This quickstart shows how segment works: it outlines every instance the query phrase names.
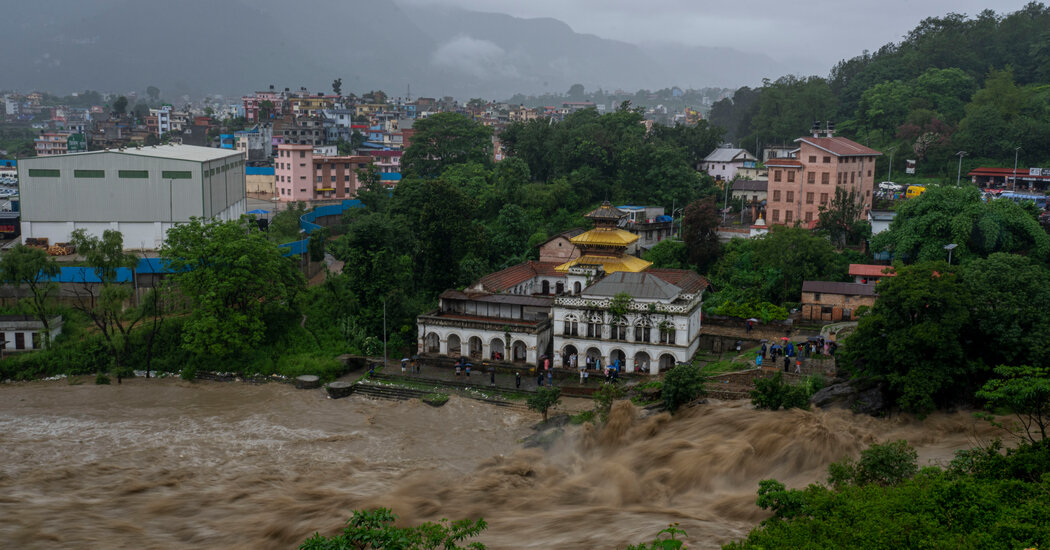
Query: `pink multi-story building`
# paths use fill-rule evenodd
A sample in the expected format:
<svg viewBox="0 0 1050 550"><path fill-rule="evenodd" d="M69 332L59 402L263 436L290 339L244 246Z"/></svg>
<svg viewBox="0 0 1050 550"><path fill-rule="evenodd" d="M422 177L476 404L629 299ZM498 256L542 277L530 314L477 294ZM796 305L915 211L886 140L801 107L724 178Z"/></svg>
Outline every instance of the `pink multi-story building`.
<svg viewBox="0 0 1050 550"><path fill-rule="evenodd" d="M270 101L273 105L273 111L274 117L280 117L284 113L287 106L287 93L270 90L271 91L259 91L250 96L245 96L242 98L245 110L245 117L248 122L258 122L260 105L265 101Z"/></svg>
<svg viewBox="0 0 1050 550"><path fill-rule="evenodd" d="M315 156L312 145L279 144L275 160L275 186L277 197L282 201L302 201L325 200L354 198L360 185L358 175L358 170L369 170L373 162L373 158L369 156Z"/></svg>
<svg viewBox="0 0 1050 550"><path fill-rule="evenodd" d="M795 158L771 158L764 163L768 171L768 187L766 220L768 224L792 225L799 221L805 227L814 227L818 218L820 206L829 204L837 187L848 191L855 190L862 205L862 218L870 210L873 196L875 160L882 153L841 137L833 137L828 130L822 138L816 131L812 137L804 137L795 140L799 147Z"/></svg>

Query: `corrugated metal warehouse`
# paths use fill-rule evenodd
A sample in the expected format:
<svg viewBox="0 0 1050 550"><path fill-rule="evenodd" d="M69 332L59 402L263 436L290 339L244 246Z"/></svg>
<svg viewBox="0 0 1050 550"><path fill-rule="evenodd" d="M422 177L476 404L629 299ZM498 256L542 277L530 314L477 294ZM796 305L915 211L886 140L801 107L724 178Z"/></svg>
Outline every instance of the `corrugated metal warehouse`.
<svg viewBox="0 0 1050 550"><path fill-rule="evenodd" d="M107 228L123 232L125 248L159 248L169 227L194 217L213 219L235 219L246 212L245 165L242 152L224 149L178 145L153 146L20 159L18 164L22 215L22 238L48 238L52 243L68 241L73 230L83 228L91 235L100 235Z"/></svg>

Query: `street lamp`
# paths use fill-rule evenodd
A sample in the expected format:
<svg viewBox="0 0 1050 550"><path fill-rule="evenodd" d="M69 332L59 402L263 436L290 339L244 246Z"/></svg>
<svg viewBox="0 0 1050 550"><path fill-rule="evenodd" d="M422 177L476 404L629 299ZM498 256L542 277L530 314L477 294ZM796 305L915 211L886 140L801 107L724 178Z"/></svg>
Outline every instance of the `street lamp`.
<svg viewBox="0 0 1050 550"><path fill-rule="evenodd" d="M943 248L948 251L948 262L949 266L951 264L951 260L952 252L958 245L954 243L952 243L944 246Z"/></svg>
<svg viewBox="0 0 1050 550"><path fill-rule="evenodd" d="M1016 182L1017 172L1018 156L1019 150L1022 148L1019 146L1015 148L1015 159L1013 173L1013 190L1016 191Z"/></svg>
<svg viewBox="0 0 1050 550"><path fill-rule="evenodd" d="M890 156L888 168L888 172L887 181L892 183L892 168L893 156L897 147L895 146L889 149Z"/></svg>
<svg viewBox="0 0 1050 550"><path fill-rule="evenodd" d="M968 154L964 151L960 151L956 154L959 158L957 178L957 186L960 185L961 177L961 166L962 158Z"/></svg>
<svg viewBox="0 0 1050 550"><path fill-rule="evenodd" d="M679 219L679 229L677 233L678 240L680 241L684 238L681 233L681 225L684 218L684 207L680 207L672 210L671 219L672 217L672 225L671 230L674 235L674 219L675 215L681 212L683 217Z"/></svg>

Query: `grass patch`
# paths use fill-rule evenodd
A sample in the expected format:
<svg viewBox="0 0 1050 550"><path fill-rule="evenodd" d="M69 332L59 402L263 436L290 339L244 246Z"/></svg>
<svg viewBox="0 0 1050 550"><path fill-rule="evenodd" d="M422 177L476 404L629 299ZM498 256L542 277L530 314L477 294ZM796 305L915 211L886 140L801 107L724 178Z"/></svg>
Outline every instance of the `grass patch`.
<svg viewBox="0 0 1050 550"><path fill-rule="evenodd" d="M581 425L588 422L594 422L595 412L592 410L587 410L570 416L570 423L574 425Z"/></svg>
<svg viewBox="0 0 1050 550"><path fill-rule="evenodd" d="M448 394L442 393L431 393L422 397L421 400L425 403L432 406L438 407L442 406L448 402L450 398Z"/></svg>

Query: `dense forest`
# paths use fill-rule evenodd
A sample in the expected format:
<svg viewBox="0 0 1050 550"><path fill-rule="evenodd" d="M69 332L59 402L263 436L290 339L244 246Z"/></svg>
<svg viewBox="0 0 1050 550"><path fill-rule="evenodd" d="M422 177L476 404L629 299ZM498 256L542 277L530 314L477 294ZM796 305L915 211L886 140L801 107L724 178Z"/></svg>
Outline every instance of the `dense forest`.
<svg viewBox="0 0 1050 550"><path fill-rule="evenodd" d="M917 159L919 173L931 177L955 175L958 150L967 152L962 169L978 166L1011 166L1017 152L1019 166L1050 166L1050 8L1034 1L1018 11L1001 16L988 9L973 18L958 14L925 19L901 41L839 62L826 77L784 76L755 89L744 87L712 106L710 124L726 129L728 139L752 151L766 145L789 143L807 131L815 120L834 121L840 134L882 151L895 151L893 173L903 173L905 159Z"/></svg>

